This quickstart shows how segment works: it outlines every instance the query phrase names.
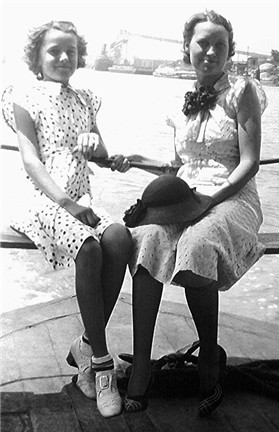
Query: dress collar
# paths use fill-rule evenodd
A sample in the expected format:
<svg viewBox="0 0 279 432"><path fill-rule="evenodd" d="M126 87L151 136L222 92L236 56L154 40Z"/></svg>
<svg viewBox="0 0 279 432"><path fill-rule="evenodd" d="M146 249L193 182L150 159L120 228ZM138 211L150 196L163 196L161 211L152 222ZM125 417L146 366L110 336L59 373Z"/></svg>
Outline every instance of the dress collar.
<svg viewBox="0 0 279 432"><path fill-rule="evenodd" d="M45 81L41 80L43 81L39 81L39 85L48 90L54 95L58 95L60 92L67 91L67 90L75 94L79 99L83 105L86 105L86 102L80 91L74 88L69 84L66 86L63 84L59 82L49 81Z"/></svg>
<svg viewBox="0 0 279 432"><path fill-rule="evenodd" d="M219 92L224 90L230 87L230 85L229 78L227 73L223 73L223 74L214 85L213 88Z"/></svg>
<svg viewBox="0 0 279 432"><path fill-rule="evenodd" d="M228 73L224 72L220 77L215 83L213 86L214 90L220 92L230 87L229 76L228 78ZM194 90L197 90L197 86L198 82L196 80L194 83Z"/></svg>

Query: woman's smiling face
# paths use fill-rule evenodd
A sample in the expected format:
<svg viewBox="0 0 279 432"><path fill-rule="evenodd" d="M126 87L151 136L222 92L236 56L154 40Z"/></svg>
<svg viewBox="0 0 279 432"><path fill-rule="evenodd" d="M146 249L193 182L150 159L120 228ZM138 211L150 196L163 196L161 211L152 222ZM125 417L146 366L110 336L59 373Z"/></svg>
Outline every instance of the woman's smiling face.
<svg viewBox="0 0 279 432"><path fill-rule="evenodd" d="M203 85L211 85L218 79L223 72L229 58L229 36L227 31L223 26L212 23L212 22L207 21L205 22L197 23L194 29L192 38L189 45L190 60L196 71L198 79Z"/></svg>
<svg viewBox="0 0 279 432"><path fill-rule="evenodd" d="M67 33L54 29L50 29L45 35L43 43L40 52L40 64L44 81L49 81L60 82L65 85L67 85L70 77L71 77L77 68L78 60L77 37L71 32Z"/></svg>

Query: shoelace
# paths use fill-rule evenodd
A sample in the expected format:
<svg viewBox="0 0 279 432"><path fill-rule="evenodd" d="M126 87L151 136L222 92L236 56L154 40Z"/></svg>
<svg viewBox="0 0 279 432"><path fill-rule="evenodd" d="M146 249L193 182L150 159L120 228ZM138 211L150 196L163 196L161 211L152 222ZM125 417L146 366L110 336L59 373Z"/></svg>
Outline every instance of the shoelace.
<svg viewBox="0 0 279 432"><path fill-rule="evenodd" d="M126 411L131 411L129 410L136 411L140 411L142 407L142 404L140 402L127 398L126 397L124 402Z"/></svg>
<svg viewBox="0 0 279 432"><path fill-rule="evenodd" d="M222 389L220 385L218 384L217 384L212 395L207 398L199 403L199 410L200 410L202 414L208 414L216 408L214 407L217 407L221 401L222 397Z"/></svg>

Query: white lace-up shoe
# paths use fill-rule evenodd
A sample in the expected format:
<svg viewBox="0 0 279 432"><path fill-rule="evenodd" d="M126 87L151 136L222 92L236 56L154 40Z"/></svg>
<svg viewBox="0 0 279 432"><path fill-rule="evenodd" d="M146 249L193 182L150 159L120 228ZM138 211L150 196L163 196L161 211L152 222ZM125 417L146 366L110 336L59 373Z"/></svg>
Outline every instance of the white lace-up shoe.
<svg viewBox="0 0 279 432"><path fill-rule="evenodd" d="M78 375L73 377L73 381L78 388L82 391L85 396L91 399L96 399L95 378L95 374L91 367L91 357L93 353L89 356L82 353L80 347L81 337L79 337L73 341L70 351L66 359L69 365L78 368Z"/></svg>
<svg viewBox="0 0 279 432"><path fill-rule="evenodd" d="M96 372L96 388L97 406L102 416L106 417L110 417L115 416L120 414L122 409L122 400L117 388L116 374L114 370L109 370L105 371Z"/></svg>

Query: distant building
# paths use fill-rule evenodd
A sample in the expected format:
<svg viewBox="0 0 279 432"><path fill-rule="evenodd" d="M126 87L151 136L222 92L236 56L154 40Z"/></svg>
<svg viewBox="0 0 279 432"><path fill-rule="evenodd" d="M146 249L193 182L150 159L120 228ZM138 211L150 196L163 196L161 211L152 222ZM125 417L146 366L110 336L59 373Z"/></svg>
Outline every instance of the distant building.
<svg viewBox="0 0 279 432"><path fill-rule="evenodd" d="M172 39L129 32L125 30L121 30L114 41L110 44L106 44L96 68L101 66L107 67L108 59L112 61L114 65L127 65L135 67L139 73L152 73L160 64L168 62L182 60L183 56L183 41ZM230 69L240 74L247 74L249 69L256 69L262 63L267 61L268 56L252 52L236 50L236 53L230 65ZM106 61L100 61L101 58Z"/></svg>
<svg viewBox="0 0 279 432"><path fill-rule="evenodd" d="M168 61L174 61L182 57L182 41L140 34L132 33L122 30L117 36L116 40L109 45L107 45L106 56L112 59L115 65L131 65L142 71L142 73L151 73L162 63Z"/></svg>

